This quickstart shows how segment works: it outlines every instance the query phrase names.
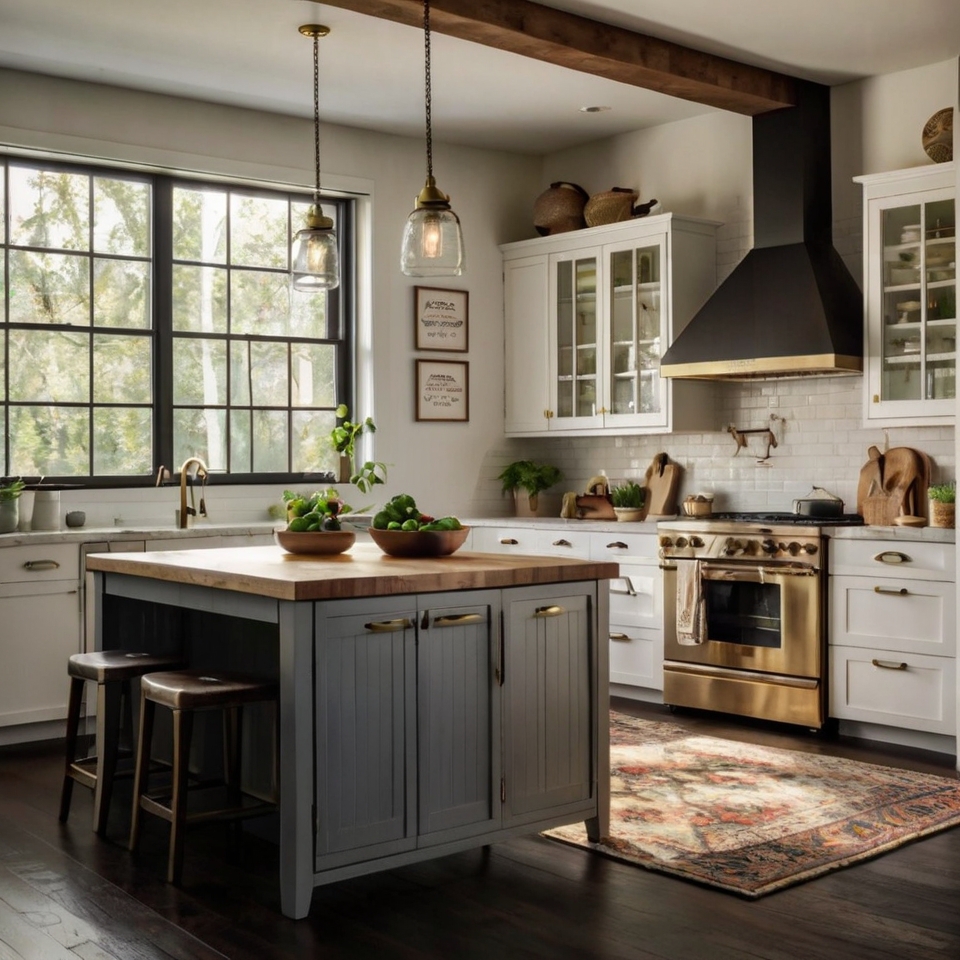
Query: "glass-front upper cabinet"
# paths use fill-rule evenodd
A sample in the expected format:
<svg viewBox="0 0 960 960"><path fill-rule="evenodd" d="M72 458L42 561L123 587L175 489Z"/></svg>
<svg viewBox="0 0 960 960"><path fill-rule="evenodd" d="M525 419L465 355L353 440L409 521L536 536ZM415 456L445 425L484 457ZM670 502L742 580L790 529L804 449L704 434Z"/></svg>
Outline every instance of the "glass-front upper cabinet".
<svg viewBox="0 0 960 960"><path fill-rule="evenodd" d="M865 333L867 386L865 410L867 420L901 422L908 417L913 424L953 422L955 418L957 313L956 302L956 211L953 163L856 179L864 184L866 329Z"/></svg>

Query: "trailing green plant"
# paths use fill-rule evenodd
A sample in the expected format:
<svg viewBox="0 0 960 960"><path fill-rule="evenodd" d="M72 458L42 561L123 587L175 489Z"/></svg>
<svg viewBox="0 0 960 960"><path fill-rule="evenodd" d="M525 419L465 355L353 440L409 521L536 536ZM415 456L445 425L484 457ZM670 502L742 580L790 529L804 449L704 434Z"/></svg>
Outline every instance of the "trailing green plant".
<svg viewBox="0 0 960 960"><path fill-rule="evenodd" d="M633 481L626 481L625 483L612 487L610 491L613 507L639 509L643 507L645 496L645 491L643 487Z"/></svg>
<svg viewBox="0 0 960 960"><path fill-rule="evenodd" d="M344 456L348 457L352 460L354 456L356 442L365 430L375 434L376 428L371 416L362 421L354 422L350 420L348 407L344 404L340 404L335 411L335 415L341 422L332 429L330 435L331 443L335 451Z"/></svg>
<svg viewBox="0 0 960 960"><path fill-rule="evenodd" d="M10 501L19 498L25 486L25 482L20 478L14 480L10 478L4 478L0 483L0 502Z"/></svg>
<svg viewBox="0 0 960 960"><path fill-rule="evenodd" d="M554 485L562 479L562 474L558 467L548 464L541 464L528 460L520 460L507 465L498 478L502 484L502 489L504 493L520 489L524 490L532 497Z"/></svg>
<svg viewBox="0 0 960 960"><path fill-rule="evenodd" d="M375 461L367 461L355 472L350 477L350 482L356 486L362 492L367 493L375 485L384 483L387 475L387 468L383 462Z"/></svg>
<svg viewBox="0 0 960 960"><path fill-rule="evenodd" d="M928 488L928 499L942 503L955 503L956 484L954 480L949 482L941 484L933 485Z"/></svg>

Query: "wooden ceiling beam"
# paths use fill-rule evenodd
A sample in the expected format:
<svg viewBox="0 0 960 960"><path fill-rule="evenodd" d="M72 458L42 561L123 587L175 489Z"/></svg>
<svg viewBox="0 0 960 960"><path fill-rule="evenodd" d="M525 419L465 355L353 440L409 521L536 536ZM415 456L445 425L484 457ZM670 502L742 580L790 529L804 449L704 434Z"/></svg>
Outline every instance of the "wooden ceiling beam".
<svg viewBox="0 0 960 960"><path fill-rule="evenodd" d="M698 51L659 39L524 0L431 0L431 30L561 66L672 96L750 116L796 104L796 78ZM422 27L422 0L321 0L324 4L416 27Z"/></svg>

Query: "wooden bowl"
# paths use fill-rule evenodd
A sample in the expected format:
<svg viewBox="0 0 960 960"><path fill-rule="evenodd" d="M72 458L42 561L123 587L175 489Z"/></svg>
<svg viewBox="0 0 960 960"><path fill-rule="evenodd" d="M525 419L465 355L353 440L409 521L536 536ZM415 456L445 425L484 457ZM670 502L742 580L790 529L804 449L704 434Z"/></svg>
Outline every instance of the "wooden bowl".
<svg viewBox="0 0 960 960"><path fill-rule="evenodd" d="M275 530L274 534L277 542L283 549L292 554L331 555L343 553L354 544L356 537L355 533L343 530L337 531L321 531L297 532L286 530Z"/></svg>
<svg viewBox="0 0 960 960"><path fill-rule="evenodd" d="M462 527L458 530L446 531L412 531L384 530L371 527L369 533L372 539L383 552L391 556L402 557L438 557L451 555L463 545L469 533L469 527Z"/></svg>

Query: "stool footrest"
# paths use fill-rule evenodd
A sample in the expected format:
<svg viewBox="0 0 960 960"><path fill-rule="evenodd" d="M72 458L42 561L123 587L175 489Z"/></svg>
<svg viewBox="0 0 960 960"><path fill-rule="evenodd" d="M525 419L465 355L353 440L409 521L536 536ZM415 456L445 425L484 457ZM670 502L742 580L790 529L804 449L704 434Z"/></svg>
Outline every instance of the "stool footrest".
<svg viewBox="0 0 960 960"><path fill-rule="evenodd" d="M189 812L185 816L185 824L237 820L272 813L278 811L278 804L260 800L249 795L242 795L256 801L247 806L236 806ZM173 812L169 804L169 795L141 795L140 804L142 809L168 822L173 821Z"/></svg>

